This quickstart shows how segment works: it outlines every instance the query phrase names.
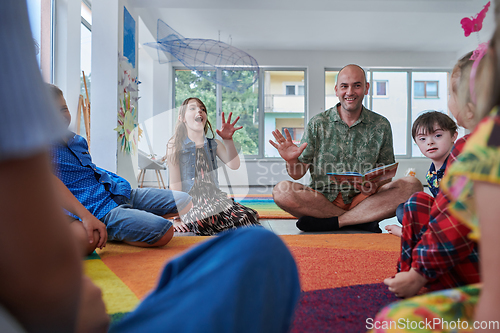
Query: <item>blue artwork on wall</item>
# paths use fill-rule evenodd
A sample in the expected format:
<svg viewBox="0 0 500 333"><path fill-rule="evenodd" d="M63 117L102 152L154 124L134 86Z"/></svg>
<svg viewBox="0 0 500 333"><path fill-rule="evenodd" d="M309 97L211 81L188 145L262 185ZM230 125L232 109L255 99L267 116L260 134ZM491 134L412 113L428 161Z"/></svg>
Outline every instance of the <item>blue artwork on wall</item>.
<svg viewBox="0 0 500 333"><path fill-rule="evenodd" d="M136 32L135 27L135 20L124 6L124 18L123 23L124 21L123 38L123 54L128 60L134 69L135 67L136 58L136 54L135 45L136 47L135 36Z"/></svg>

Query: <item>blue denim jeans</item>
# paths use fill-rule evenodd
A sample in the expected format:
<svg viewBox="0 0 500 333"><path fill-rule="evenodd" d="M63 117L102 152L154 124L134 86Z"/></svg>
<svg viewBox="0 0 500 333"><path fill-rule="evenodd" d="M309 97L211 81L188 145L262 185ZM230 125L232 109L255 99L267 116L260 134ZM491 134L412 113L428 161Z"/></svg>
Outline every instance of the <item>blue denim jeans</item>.
<svg viewBox="0 0 500 333"><path fill-rule="evenodd" d="M229 332L248 333L246 332L273 333L288 332L300 292L297 268L291 254L280 238L273 233L261 227L249 227L223 232L216 237L194 248L183 255L172 260L164 269L157 287L145 298L137 308L111 327L109 333L162 332L189 332L212 333Z"/></svg>
<svg viewBox="0 0 500 333"><path fill-rule="evenodd" d="M186 207L191 202L191 198L187 193L162 189L144 188L138 188L131 191L130 199L124 199L121 205L113 209L100 220L106 225L108 234L108 239L116 241L143 242L153 244L159 240L172 226L172 222L162 217L163 215L180 211Z"/></svg>

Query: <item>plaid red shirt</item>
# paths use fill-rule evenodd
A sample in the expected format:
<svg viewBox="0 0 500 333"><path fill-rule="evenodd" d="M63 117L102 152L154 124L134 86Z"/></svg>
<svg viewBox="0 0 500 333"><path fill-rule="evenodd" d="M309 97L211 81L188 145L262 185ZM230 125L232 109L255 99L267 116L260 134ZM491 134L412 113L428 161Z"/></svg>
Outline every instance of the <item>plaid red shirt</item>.
<svg viewBox="0 0 500 333"><path fill-rule="evenodd" d="M476 283L480 281L479 272L477 244L466 237L471 230L451 215L448 209L449 201L445 194L440 191L435 199L422 191L413 195L405 205L405 211L403 220L402 251L400 259L400 271L408 271L411 267L429 280L427 287L431 290L438 290ZM457 140L448 160L448 166L454 162L462 150L469 135Z"/></svg>

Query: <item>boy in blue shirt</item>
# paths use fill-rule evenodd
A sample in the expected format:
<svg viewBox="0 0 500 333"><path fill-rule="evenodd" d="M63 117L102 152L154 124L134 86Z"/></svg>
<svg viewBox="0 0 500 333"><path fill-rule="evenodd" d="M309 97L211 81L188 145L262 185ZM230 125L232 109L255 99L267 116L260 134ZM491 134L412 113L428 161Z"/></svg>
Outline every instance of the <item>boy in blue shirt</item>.
<svg viewBox="0 0 500 333"><path fill-rule="evenodd" d="M430 158L432 162L426 176L429 190L435 198L439 192L439 184L445 173L448 158L458 134L456 123L447 115L441 112L435 111L430 111L422 114L416 119L412 127L412 136L415 142L424 156ZM401 236L401 227L394 225L387 225L386 230L394 235ZM402 223L404 208L404 202L398 206L396 213L398 222Z"/></svg>

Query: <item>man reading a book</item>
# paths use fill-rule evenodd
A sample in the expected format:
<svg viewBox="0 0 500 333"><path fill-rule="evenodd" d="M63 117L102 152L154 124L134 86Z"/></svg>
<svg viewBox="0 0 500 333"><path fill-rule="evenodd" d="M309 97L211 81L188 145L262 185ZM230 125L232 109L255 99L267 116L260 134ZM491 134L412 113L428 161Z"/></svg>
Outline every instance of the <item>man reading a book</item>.
<svg viewBox="0 0 500 333"><path fill-rule="evenodd" d="M337 105L313 117L309 122L305 133L299 146L294 145L286 128L284 137L279 130L272 131L276 141L269 140L285 161L288 174L295 180L302 178L309 170L311 177L311 182L309 187L296 182L284 181L277 184L273 190L273 198L278 206L298 218L297 227L304 231L331 231L346 227L376 232L382 232L378 226L378 221L394 216L397 206L408 199L412 193L423 190L421 183L416 177L406 177L380 185L375 182L367 182L363 184L333 183L327 173L352 172L364 173L374 168L394 163L392 132L389 121L384 117L365 108L362 103L364 97L368 92L369 87L364 70L359 66L350 64L342 68L337 77L335 88L336 94L340 101Z"/></svg>

